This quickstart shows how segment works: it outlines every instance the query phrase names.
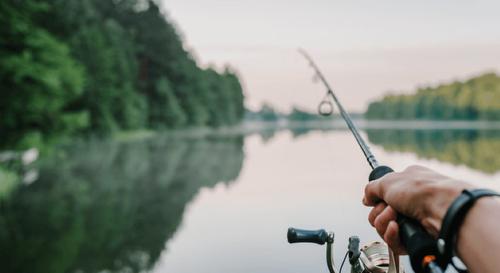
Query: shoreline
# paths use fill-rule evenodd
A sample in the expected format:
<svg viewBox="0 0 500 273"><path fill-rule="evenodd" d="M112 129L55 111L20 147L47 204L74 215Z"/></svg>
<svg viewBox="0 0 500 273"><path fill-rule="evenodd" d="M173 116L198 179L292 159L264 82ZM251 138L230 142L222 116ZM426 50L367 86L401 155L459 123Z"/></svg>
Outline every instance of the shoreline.
<svg viewBox="0 0 500 273"><path fill-rule="evenodd" d="M290 121L284 120L276 121L244 121L238 125L230 127L221 127L217 128L205 127L197 127L177 129L161 131L146 130L132 131L123 131L115 134L112 138L118 141L130 141L148 138L161 135L176 137L196 137L234 135L245 135L263 132L291 130L297 129L306 130L320 130L324 131L335 130L349 130L343 119L336 119L334 120L310 121ZM500 130L500 121L431 121L411 120L407 121L395 120L376 120L354 119L353 121L360 130L494 130Z"/></svg>
<svg viewBox="0 0 500 273"><path fill-rule="evenodd" d="M500 121L446 121L440 120L436 121L430 120L377 120L353 119L353 121L358 128L362 130L370 129L371 130L403 129L414 130L500 130ZM291 121L283 120L275 122L257 121L245 121L239 126L249 130L257 130L259 129L268 130L273 128L278 129L292 129L296 128L305 129L336 130L343 130L348 129L343 119L335 119L333 120L307 121Z"/></svg>
<svg viewBox="0 0 500 273"><path fill-rule="evenodd" d="M160 131L146 130L120 131L106 137L93 136L70 138L72 137L65 137L54 143L47 145L51 147L82 141L96 140L126 142L142 140L160 136L169 137L180 137L195 138L215 136L224 136L247 135L276 132L290 130L322 131L349 130L342 119L329 119L327 120L299 121L280 120L276 121L243 121L239 124L235 126L214 128L208 127L192 127ZM367 120L358 118L353 121L361 131L372 130L465 130L500 131L500 121L438 121L410 120L406 121L398 120ZM2 149L0 152L25 150L24 149Z"/></svg>

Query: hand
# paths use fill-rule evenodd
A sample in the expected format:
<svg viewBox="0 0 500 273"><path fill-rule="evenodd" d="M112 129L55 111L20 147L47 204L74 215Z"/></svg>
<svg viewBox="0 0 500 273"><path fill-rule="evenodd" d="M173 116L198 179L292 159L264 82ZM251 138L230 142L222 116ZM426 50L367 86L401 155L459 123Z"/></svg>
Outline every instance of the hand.
<svg viewBox="0 0 500 273"><path fill-rule="evenodd" d="M379 234L394 251L399 254L405 254L405 248L400 244L399 233L399 228L396 221L398 212L402 214L419 221L430 234L437 237L441 226L442 220L448 208L456 197L460 194L462 190L472 188L470 184L455 180L437 173L429 169L418 166L412 166L401 172L396 172L388 174L381 178L368 184L365 189L364 204L373 208L369 215L369 221L376 229Z"/></svg>

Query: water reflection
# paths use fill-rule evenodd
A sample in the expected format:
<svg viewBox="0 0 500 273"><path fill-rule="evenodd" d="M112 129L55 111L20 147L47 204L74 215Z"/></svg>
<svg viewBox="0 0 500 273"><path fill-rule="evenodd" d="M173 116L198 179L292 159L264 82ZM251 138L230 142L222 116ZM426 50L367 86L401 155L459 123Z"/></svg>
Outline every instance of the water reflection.
<svg viewBox="0 0 500 273"><path fill-rule="evenodd" d="M334 230L338 237L337 253L343 253L347 237L356 233L365 243L379 239L366 220L368 209L361 205L360 200L369 170L350 133L336 128L296 127L286 131L264 130L257 136L156 137L142 141L116 142L87 142L60 149L50 157L20 169L37 171L39 179L30 184L20 182L0 196L0 272L7 272L175 272L321 272L325 270L323 248L289 248L284 237L288 225L308 228L325 228ZM400 169L407 164L423 164L446 174L458 176L471 181L490 181L491 185L498 184L500 176L490 174L500 170L500 163L495 154L500 148L500 130L371 130L366 131L374 150L383 162ZM420 159L393 151L412 152L423 158L431 158L455 164L464 164L481 172Z"/></svg>
<svg viewBox="0 0 500 273"><path fill-rule="evenodd" d="M145 272L152 267L164 249L165 243L176 231L182 219L185 207L201 187L211 187L222 181L230 184L239 174L244 158L242 137L232 137L179 139L166 137L144 141L124 143L100 142L83 144L68 148L39 163L39 179L31 185L21 185L1 202L0 223L0 259L2 272L99 272L105 270L109 272Z"/></svg>
<svg viewBox="0 0 500 273"><path fill-rule="evenodd" d="M411 152L417 154L420 158L435 159L457 165L464 165L477 170L488 173L494 173L500 171L500 159L497 152L500 151L500 130L385 130L367 129L369 141L377 145L381 145L387 151Z"/></svg>

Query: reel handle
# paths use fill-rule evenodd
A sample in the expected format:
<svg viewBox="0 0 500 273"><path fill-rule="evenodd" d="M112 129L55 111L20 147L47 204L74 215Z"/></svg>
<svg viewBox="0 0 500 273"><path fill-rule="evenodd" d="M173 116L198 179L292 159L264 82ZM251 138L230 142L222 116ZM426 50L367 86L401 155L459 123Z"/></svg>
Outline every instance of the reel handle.
<svg viewBox="0 0 500 273"><path fill-rule="evenodd" d="M288 242L291 244L296 243L313 243L321 245L324 245L327 241L328 243L328 234L324 229L316 230L308 230L298 229L290 227L288 230L287 235Z"/></svg>
<svg viewBox="0 0 500 273"><path fill-rule="evenodd" d="M429 256L439 257L435 239L427 232L419 222L401 214L398 214L397 221L400 229L399 233L401 242L408 252L413 270L419 273L427 272L426 270L427 264L423 262ZM379 166L370 173L369 180L370 182L380 178L389 173L394 172L389 166Z"/></svg>

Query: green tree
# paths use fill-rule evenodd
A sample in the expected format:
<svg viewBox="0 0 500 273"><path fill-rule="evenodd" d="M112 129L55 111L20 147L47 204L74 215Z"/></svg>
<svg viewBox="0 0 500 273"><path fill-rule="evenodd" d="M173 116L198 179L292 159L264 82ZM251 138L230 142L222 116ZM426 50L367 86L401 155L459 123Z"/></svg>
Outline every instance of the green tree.
<svg viewBox="0 0 500 273"><path fill-rule="evenodd" d="M258 115L262 120L267 121L276 121L279 119L279 115L278 114L275 110L270 104L264 103L258 113Z"/></svg>
<svg viewBox="0 0 500 273"><path fill-rule="evenodd" d="M25 1L7 0L0 3L2 37L0 83L2 90L0 130L9 132L9 137L17 139L16 135L22 135L35 140L40 140L49 134L65 134L87 132L105 134L121 130L130 130L144 128L174 128L188 126L217 126L234 125L241 121L245 112L243 91L236 72L228 67L220 73L215 69L201 69L193 55L185 47L183 40L176 27L157 3L151 0L99 0L77 1L55 0L29 0Z"/></svg>
<svg viewBox="0 0 500 273"><path fill-rule="evenodd" d="M150 112L150 123L153 128L163 129L166 128L173 128L181 126L185 124L187 120L185 113L184 113L174 92L171 83L165 78L160 78L157 82L155 90L155 97L151 98L150 102L155 101L149 106Z"/></svg>
<svg viewBox="0 0 500 273"><path fill-rule="evenodd" d="M471 120L500 120L500 77L492 73L489 73L470 79L464 82L455 82L434 87L420 88L412 95L387 95L380 100L370 103L365 116L370 119L410 119Z"/></svg>
<svg viewBox="0 0 500 273"><path fill-rule="evenodd" d="M1 43L0 48L0 89L2 93L2 100L0 100L0 129L5 138L17 138L21 135L40 134L48 135L72 133L88 127L88 116L85 110L73 110L70 106L82 94L84 82L84 75L82 67L71 58L68 47L45 30L37 26L33 21L34 14L47 7L34 1L27 1L23 2L8 0L0 4Z"/></svg>

